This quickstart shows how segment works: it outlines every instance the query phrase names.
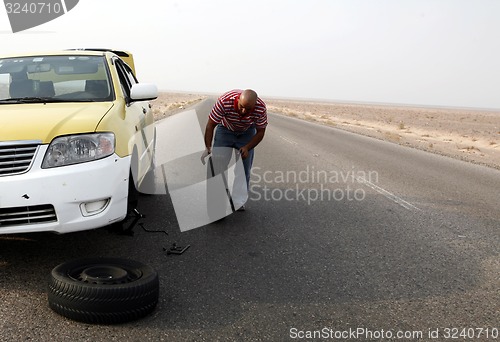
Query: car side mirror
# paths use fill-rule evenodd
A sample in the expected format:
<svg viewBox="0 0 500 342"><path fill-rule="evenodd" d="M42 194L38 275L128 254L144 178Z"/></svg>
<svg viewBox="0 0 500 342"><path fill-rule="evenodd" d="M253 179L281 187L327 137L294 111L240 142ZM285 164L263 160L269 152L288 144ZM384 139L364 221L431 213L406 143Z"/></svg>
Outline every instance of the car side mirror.
<svg viewBox="0 0 500 342"><path fill-rule="evenodd" d="M158 90L156 85L155 84L145 83L135 83L137 84L133 84L130 93L130 97L132 101L140 101L153 100L157 98L158 96Z"/></svg>

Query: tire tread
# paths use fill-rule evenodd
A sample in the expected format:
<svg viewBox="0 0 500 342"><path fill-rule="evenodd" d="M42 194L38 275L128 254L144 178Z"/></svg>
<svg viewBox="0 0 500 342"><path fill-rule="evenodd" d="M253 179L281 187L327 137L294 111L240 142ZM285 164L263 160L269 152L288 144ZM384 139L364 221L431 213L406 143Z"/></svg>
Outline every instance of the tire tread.
<svg viewBox="0 0 500 342"><path fill-rule="evenodd" d="M53 269L51 275L48 286L48 295L49 307L57 313L68 318L86 323L107 324L122 323L144 317L153 311L158 303L159 293L159 283L158 274L151 267L134 262L135 267L140 267L144 275L138 280L123 284L89 284L70 278L65 270L79 261L73 261L62 264ZM127 264L128 260L124 259L102 259L103 264L110 261L114 263L123 262ZM80 261L84 263L91 261L87 260ZM95 263L95 259L90 260Z"/></svg>

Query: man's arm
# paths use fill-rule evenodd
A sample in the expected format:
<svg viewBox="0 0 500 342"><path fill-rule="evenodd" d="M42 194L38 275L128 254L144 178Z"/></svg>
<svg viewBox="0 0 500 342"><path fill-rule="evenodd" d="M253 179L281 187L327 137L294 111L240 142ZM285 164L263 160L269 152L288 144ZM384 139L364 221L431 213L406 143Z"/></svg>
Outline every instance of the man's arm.
<svg viewBox="0 0 500 342"><path fill-rule="evenodd" d="M214 130L217 125L214 121L209 118L208 119L205 131L205 135L204 137L206 149L207 149L209 153L211 152L212 140L213 140Z"/></svg>
<svg viewBox="0 0 500 342"><path fill-rule="evenodd" d="M248 151L256 147L262 140L265 134L265 132L266 128L257 128L256 134L254 136L248 144L244 146L239 150L243 159L246 159L248 156Z"/></svg>

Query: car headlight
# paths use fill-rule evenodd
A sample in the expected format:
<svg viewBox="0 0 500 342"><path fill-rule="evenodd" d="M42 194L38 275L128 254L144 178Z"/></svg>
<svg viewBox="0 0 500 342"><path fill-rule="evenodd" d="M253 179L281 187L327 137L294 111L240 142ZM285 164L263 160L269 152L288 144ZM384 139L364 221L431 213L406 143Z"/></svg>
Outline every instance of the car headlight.
<svg viewBox="0 0 500 342"><path fill-rule="evenodd" d="M97 133L93 134L86 134L66 136L55 138L50 144L44 157L42 164L42 168L49 168L70 165L92 161L104 158L114 153L115 147L115 137L113 133Z"/></svg>

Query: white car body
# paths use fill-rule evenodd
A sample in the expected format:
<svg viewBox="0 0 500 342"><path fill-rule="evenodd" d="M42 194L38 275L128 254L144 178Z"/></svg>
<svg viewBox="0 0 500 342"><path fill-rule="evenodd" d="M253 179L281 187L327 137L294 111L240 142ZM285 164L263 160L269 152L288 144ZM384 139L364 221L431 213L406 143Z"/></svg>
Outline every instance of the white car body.
<svg viewBox="0 0 500 342"><path fill-rule="evenodd" d="M117 54L126 52L96 51L58 51L45 54L0 57L0 74L6 84L0 84L0 234L40 232L66 233L99 228L124 220L130 208L130 197L131 185L140 184L153 166L155 137L154 118L148 101L157 97L156 85L138 83L133 70ZM12 85L20 75L25 77L20 81L29 84L29 95L13 95L16 90ZM100 82L102 86L106 80L106 95L90 95L92 89L87 84L95 85ZM54 88L42 97L41 93L49 78ZM86 65L92 60L97 61L93 69ZM127 55L128 61L132 61L131 55Z"/></svg>

